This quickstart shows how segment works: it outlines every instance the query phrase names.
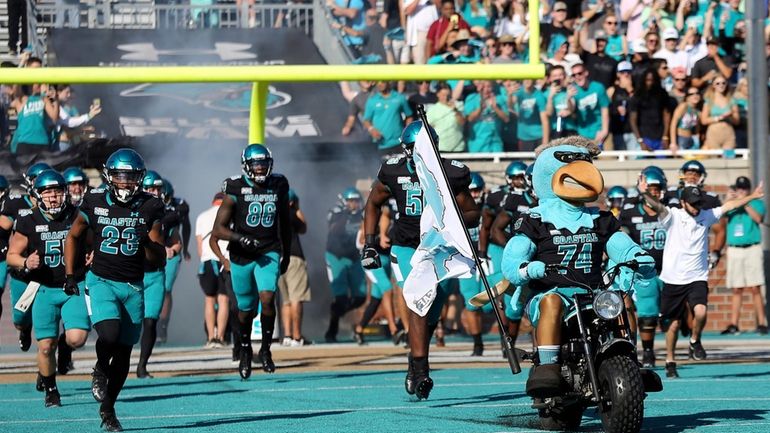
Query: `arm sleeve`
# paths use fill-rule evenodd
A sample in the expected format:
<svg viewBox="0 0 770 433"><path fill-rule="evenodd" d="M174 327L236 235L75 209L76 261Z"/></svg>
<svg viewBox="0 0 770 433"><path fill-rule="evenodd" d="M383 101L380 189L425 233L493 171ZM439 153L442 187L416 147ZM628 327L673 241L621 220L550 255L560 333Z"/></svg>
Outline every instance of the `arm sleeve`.
<svg viewBox="0 0 770 433"><path fill-rule="evenodd" d="M530 238L523 234L517 234L509 240L504 249L501 268L504 277L516 286L520 286L526 283L528 279L522 277L519 271L521 266L529 261L535 254L537 248Z"/></svg>

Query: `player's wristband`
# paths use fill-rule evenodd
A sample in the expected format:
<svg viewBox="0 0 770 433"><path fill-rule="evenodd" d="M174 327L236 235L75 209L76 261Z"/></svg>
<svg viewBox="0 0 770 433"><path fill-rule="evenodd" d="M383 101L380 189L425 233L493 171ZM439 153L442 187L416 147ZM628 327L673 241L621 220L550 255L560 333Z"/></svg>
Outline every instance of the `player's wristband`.
<svg viewBox="0 0 770 433"><path fill-rule="evenodd" d="M365 234L365 245L368 246L372 246L376 245L376 236L371 234L367 234L366 236Z"/></svg>

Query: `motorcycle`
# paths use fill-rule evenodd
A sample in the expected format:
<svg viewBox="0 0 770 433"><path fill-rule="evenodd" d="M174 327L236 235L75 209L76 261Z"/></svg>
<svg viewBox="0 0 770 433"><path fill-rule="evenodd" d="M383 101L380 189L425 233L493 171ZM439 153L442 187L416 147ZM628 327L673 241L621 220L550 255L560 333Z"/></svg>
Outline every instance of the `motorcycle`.
<svg viewBox="0 0 770 433"><path fill-rule="evenodd" d="M640 431L643 418L645 393L662 391L662 381L654 371L642 368L637 359L635 342L632 338L629 319L624 302L623 292L611 286L623 267L636 271L640 265L634 260L614 266L605 273L602 283L594 288L576 282L575 287L586 289L573 295L574 305L566 312L562 323L561 372L565 385L561 395L546 399L535 398L531 407L538 410L541 427L548 430L576 430L580 425L584 411L590 407L597 407L604 431L608 433L636 433ZM537 354L517 350L521 359L532 361L536 365L540 365ZM572 270L560 265L549 265L546 272L560 272L569 274Z"/></svg>

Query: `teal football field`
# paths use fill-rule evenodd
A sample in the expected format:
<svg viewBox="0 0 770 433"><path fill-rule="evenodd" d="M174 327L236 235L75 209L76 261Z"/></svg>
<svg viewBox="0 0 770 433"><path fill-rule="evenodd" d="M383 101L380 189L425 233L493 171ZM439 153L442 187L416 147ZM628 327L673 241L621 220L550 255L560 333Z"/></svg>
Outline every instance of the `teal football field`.
<svg viewBox="0 0 770 433"><path fill-rule="evenodd" d="M506 366L494 357L487 367L458 368L449 363L434 362L433 377L436 385L428 401L419 402L406 394L403 387L404 373L389 364L378 370L362 370L359 363L346 370L294 373L289 366L271 376L256 370L250 381L241 381L236 375L234 365L220 374L168 377L140 381L130 376L116 407L117 413L126 431L206 433L215 432L318 432L322 433L421 432L538 432L535 413L523 391L527 370L513 377ZM664 392L649 395L646 401L643 432L724 432L757 433L770 431L770 363L724 363L680 365L680 379L664 379ZM44 409L41 393L36 392L32 383L9 383L0 385L0 432L99 432L98 404L91 398L89 380L60 380L63 408ZM590 408L584 417L582 431L600 431L600 422ZM445 356L465 357L466 347L440 352Z"/></svg>

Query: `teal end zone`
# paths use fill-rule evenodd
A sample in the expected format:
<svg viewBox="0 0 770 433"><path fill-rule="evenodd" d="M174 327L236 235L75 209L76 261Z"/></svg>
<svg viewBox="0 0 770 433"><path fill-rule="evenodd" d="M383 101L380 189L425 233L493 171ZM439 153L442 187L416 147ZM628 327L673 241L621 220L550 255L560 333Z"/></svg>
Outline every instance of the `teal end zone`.
<svg viewBox="0 0 770 433"><path fill-rule="evenodd" d="M531 400L523 393L528 371L512 377L507 366L497 368L463 369L438 369L431 372L435 385L429 400L419 402L406 394L403 387L404 371L341 371L293 374L280 371L273 375L256 374L248 381L241 381L234 372L228 375L163 378L141 381L130 376L116 404L116 412L126 431L203 433L302 432L324 433L399 432L454 433L541 432ZM770 374L766 364L680 365L680 379L663 379L664 391L646 396L642 432L691 433L762 433L770 431ZM62 397L63 408L47 409L43 407L43 394L36 392L33 382L0 386L0 431L7 433L35 433L44 432L79 433L99 431L99 406L90 395L90 381L59 380L58 385ZM602 424L594 408L586 410L579 432L600 432Z"/></svg>

